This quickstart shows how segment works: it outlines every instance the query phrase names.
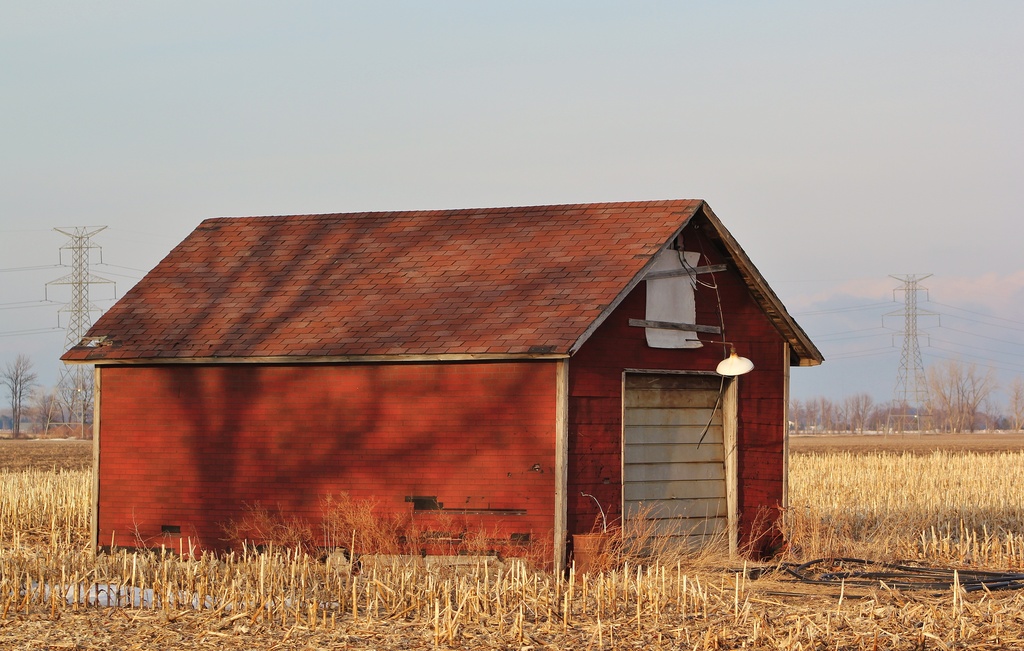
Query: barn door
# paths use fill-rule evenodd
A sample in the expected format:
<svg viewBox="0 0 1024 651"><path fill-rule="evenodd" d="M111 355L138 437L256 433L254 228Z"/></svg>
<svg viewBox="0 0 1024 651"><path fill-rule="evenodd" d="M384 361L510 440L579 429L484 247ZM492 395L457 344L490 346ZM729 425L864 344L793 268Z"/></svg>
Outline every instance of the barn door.
<svg viewBox="0 0 1024 651"><path fill-rule="evenodd" d="M726 453L734 449L734 392L728 379L724 388L720 376L676 374L626 373L625 378L623 424L623 506L626 519L645 516L659 533L672 536L697 546L714 537L729 541L731 551L735 549L735 455Z"/></svg>

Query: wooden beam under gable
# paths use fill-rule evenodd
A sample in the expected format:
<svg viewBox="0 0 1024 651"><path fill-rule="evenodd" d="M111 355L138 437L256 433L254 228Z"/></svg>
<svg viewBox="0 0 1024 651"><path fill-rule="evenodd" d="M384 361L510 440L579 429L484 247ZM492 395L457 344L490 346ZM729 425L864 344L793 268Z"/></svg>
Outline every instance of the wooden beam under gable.
<svg viewBox="0 0 1024 651"><path fill-rule="evenodd" d="M709 334L721 334L721 327L715 326L657 321L637 319L629 319L628 326L635 327L687 331Z"/></svg>
<svg viewBox="0 0 1024 651"><path fill-rule="evenodd" d="M724 264L712 265L676 270L653 272L647 274L644 278L646 280L652 280L684 276L693 276L701 274L722 272L728 270L728 265Z"/></svg>

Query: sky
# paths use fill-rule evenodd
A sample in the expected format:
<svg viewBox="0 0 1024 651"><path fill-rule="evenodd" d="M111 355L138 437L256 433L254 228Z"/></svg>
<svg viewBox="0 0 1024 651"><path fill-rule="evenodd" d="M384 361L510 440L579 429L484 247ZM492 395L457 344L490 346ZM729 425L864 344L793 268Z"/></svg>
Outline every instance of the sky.
<svg viewBox="0 0 1024 651"><path fill-rule="evenodd" d="M867 393L879 401L891 400L900 360L903 296L897 276L931 274L919 295L921 350L925 366L954 358L996 374L1002 386L1024 373L1024 264L1020 253L1024 196L1024 4L1016 0L961 2L478 2L70 2L6 0L0 7L0 365L27 353L44 385L56 383L67 318L57 313L69 287L49 283L70 273L66 239L54 227L107 227L92 238L91 273L114 282L89 286L98 310L107 308L207 217L699 198L706 199L827 359L822 367L793 370L791 392L798 399Z"/></svg>

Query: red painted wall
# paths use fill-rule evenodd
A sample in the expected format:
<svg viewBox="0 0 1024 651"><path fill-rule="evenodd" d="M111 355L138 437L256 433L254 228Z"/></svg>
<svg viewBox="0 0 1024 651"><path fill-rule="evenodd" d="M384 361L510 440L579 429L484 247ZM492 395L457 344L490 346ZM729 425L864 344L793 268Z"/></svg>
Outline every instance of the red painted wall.
<svg viewBox="0 0 1024 651"><path fill-rule="evenodd" d="M535 540L551 538L554 514L555 362L359 365L102 366L98 544L177 546L177 536L161 535L161 525L175 525L199 547L225 547L223 523L244 519L247 505L256 504L319 524L323 496L345 491L354 499L375 499L382 512L411 513L406 496L434 496L449 509L524 509L525 516L487 515L464 518L502 537L525 532ZM683 351L648 348L643 329L628 326L629 318L644 318L646 289L641 283L569 361L569 422L568 533L589 532L598 516L595 504L580 492L596 495L614 521L621 511L621 385L623 369L713 370L725 353L719 344ZM720 326L719 299L727 339L755 363L755 371L738 379L738 460L741 533L748 534L761 508L773 509L782 501L785 360L783 339L754 302L736 271L705 275L697 294L697 323ZM702 265L725 261L716 244L691 226L685 231L686 250L703 250ZM424 530L446 526L436 513L416 512Z"/></svg>
<svg viewBox="0 0 1024 651"><path fill-rule="evenodd" d="M701 349L654 349L647 346L643 328L628 326L628 319L645 319L646 286L642 283L635 288L569 362L569 439L568 532L579 533L591 530L598 515L597 506L580 492L596 495L613 521L621 517L621 449L622 377L623 369L712 371L728 352L719 344L706 343ZM769 509L769 521L775 517L783 496L784 384L786 365L784 340L752 298L733 264L728 271L699 277L702 283L717 285L717 290L702 284L696 289L697 324L724 326L725 339L735 343L738 353L753 360L756 369L738 379L738 470L741 546L760 510ZM726 262L723 253L701 231L690 226L683 233L686 251L703 251L700 266ZM718 335L699 335L704 342L724 339Z"/></svg>
<svg viewBox="0 0 1024 651"><path fill-rule="evenodd" d="M547 541L553 531L555 366L552 362L438 364L336 365L102 366L98 544L137 545L178 547L178 537L161 534L161 525L175 525L200 548L224 548L223 523L245 519L247 505L259 504L318 525L322 520L321 498L344 490L354 499L376 499L381 512L412 512L406 496L436 496L446 509L524 509L525 515L452 516L500 536L523 532ZM419 511L414 515L424 530L449 526L436 514Z"/></svg>

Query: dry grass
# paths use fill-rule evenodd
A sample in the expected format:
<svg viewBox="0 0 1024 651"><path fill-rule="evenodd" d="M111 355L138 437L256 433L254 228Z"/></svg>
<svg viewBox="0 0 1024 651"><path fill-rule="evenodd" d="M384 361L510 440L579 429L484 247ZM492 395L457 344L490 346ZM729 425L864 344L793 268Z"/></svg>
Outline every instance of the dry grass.
<svg viewBox="0 0 1024 651"><path fill-rule="evenodd" d="M605 572L555 577L520 561L468 556L460 565L438 564L417 556L367 555L356 569L339 553L322 559L291 546L196 558L121 550L96 557L86 550L88 473L0 473L0 648L340 648L531 648L773 649L1018 648L1024 645L1024 596L1020 592L966 593L961 587L925 593L870 587L819 587L790 582L778 573L755 580L706 549L703 556L670 547L635 530L626 537L633 544L614 546ZM792 462L794 507L787 513L791 560L851 552L1005 570L1021 566L1021 453L1005 455L870 456L859 460L848 455L796 456ZM374 525L372 505L349 504L335 509L337 539L359 537L366 549L390 524ZM116 607L97 607L108 600Z"/></svg>
<svg viewBox="0 0 1024 651"><path fill-rule="evenodd" d="M925 560L936 563L1007 568L1024 568L1024 452L981 453L937 451L926 455L884 452L875 454L821 453L794 456L791 466L791 506L786 515L785 530L795 556L802 559L832 556L852 556L864 558Z"/></svg>
<svg viewBox="0 0 1024 651"><path fill-rule="evenodd" d="M296 549L320 558L340 550L347 556L494 556L500 558L519 558L532 568L539 568L549 565L553 554L550 543L543 541L524 543L509 540L508 536L497 529L488 531L464 516L454 516L440 512L430 514L428 524L409 513L398 514L381 509L375 500L354 500L345 492L325 497L321 502L321 520L317 526L289 514L267 508L259 504L247 505L245 516L239 521L228 522L223 527L223 540L235 549L250 547L260 550L276 547L280 549Z"/></svg>
<svg viewBox="0 0 1024 651"><path fill-rule="evenodd" d="M91 472L80 470L49 470L30 469L21 471L0 470L0 544L17 548L23 546L48 548L53 551L83 546L88 539L91 477Z"/></svg>

